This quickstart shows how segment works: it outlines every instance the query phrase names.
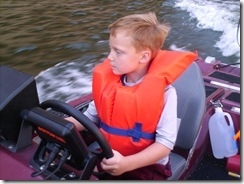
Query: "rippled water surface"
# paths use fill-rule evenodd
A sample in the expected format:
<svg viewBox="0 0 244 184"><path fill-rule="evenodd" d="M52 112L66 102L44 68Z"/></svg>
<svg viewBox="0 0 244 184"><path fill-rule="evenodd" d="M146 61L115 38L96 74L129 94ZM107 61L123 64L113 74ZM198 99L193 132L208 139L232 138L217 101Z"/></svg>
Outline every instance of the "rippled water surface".
<svg viewBox="0 0 244 184"><path fill-rule="evenodd" d="M6 1L1 1L0 9L1 18L0 22L1 48L0 52L1 60L1 64L6 64L31 74L37 74L41 71L46 69L58 63L66 60L70 61L85 55L89 58L85 62L103 57L108 50L107 44L108 34L107 27L111 22L119 17L132 13L154 10L158 12L163 1L122 1L100 0L95 0L79 1L75 0L43 1Z"/></svg>

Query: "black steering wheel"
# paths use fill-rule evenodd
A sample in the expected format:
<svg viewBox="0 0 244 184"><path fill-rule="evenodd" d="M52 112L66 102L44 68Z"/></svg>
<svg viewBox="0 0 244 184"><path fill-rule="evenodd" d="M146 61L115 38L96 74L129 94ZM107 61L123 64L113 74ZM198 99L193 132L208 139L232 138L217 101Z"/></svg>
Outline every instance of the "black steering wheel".
<svg viewBox="0 0 244 184"><path fill-rule="evenodd" d="M40 104L40 107L46 110L46 109L50 108L52 109L68 115L71 116L81 123L87 130L95 139L99 145L101 149L102 150L98 152L94 152L100 156L107 158L107 159L113 157L113 153L111 148L106 139L100 131L98 127L88 118L82 113L77 109L70 105L64 102L57 100L46 100Z"/></svg>

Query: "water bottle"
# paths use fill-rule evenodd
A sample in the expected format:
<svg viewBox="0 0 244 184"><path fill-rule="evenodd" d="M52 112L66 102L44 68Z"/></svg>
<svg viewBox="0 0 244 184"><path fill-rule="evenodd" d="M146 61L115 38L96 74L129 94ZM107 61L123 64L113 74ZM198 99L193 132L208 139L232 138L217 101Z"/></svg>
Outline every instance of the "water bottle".
<svg viewBox="0 0 244 184"><path fill-rule="evenodd" d="M209 122L209 128L210 140L213 153L214 157L218 159L219 159L236 155L238 151L237 144L236 140L234 140L235 131L232 118L231 117L229 113L223 111L221 107L215 107L215 113L210 117Z"/></svg>

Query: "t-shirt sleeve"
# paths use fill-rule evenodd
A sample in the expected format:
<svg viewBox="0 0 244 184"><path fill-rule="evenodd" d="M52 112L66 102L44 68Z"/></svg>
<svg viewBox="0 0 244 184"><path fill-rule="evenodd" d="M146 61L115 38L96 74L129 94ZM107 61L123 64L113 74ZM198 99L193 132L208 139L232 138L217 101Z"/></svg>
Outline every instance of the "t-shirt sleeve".
<svg viewBox="0 0 244 184"><path fill-rule="evenodd" d="M172 85L168 86L167 87L164 94L164 100L165 100L164 104L164 108L163 110L156 129L156 142L160 143L172 150L174 147L176 141L178 129L177 116L177 97L176 90Z"/></svg>
<svg viewBox="0 0 244 184"><path fill-rule="evenodd" d="M89 104L87 109L86 110L85 112L84 110L84 115L88 117L92 122L99 123L99 120L97 112L94 101L91 101Z"/></svg>

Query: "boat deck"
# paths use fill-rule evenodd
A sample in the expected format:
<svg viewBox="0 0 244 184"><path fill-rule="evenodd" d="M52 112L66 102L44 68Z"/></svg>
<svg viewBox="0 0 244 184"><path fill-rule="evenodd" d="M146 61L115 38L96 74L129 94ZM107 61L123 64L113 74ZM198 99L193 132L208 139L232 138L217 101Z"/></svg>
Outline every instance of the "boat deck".
<svg viewBox="0 0 244 184"><path fill-rule="evenodd" d="M193 173L187 180L240 180L241 178L237 175L233 176L229 174L228 173L226 166L227 160L225 159L215 159L211 153L212 152L208 152L204 157L202 161L199 164Z"/></svg>

